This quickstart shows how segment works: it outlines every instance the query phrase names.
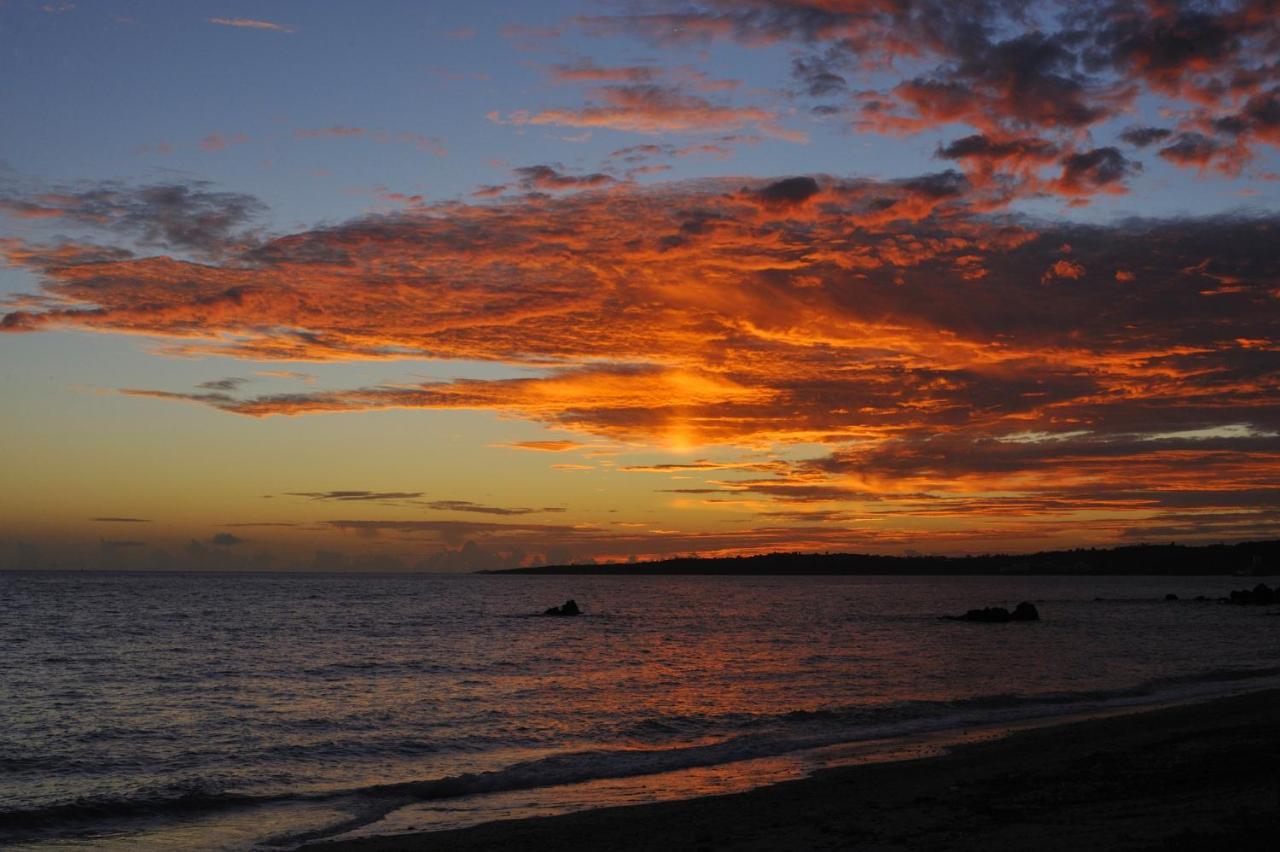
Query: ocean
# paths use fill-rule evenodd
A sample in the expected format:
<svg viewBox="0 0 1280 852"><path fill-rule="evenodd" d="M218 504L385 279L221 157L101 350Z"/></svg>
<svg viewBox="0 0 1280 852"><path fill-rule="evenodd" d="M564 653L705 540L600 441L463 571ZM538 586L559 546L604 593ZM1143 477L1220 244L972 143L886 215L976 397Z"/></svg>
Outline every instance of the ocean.
<svg viewBox="0 0 1280 852"><path fill-rule="evenodd" d="M823 765L911 753L924 741L971 729L1249 689L1280 683L1278 608L1195 603L1259 581L1232 577L649 577L601 576L114 573L0 573L0 844L6 848L277 849L324 837L457 827L495 819L735 790L804 774ZM941 614L1035 601L1041 622L985 625L940 620ZM534 616L571 597L585 612L575 619Z"/></svg>

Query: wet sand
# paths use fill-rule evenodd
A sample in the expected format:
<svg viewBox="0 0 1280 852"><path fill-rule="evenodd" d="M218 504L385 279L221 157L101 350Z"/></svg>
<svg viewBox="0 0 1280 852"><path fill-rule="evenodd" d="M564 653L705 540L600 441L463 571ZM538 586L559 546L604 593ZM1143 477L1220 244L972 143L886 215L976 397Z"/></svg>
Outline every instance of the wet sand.
<svg viewBox="0 0 1280 852"><path fill-rule="evenodd" d="M941 757L825 770L810 778L725 796L596 810L551 817L491 823L454 831L408 834L315 844L304 848L334 852L385 852L389 850L650 850L668 852L679 850L1061 850L1272 850L1280 847L1280 690L1274 690L1021 732L999 740L963 746Z"/></svg>

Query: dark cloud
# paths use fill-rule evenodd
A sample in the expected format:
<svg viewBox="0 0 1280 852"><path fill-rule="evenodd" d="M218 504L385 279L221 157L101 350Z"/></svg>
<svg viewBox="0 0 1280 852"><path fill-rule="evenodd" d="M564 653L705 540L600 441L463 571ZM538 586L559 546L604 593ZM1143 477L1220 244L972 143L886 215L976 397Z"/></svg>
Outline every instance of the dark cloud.
<svg viewBox="0 0 1280 852"><path fill-rule="evenodd" d="M42 192L25 197L0 198L0 205L28 218L47 218L134 237L142 246L159 247L217 257L246 244L253 239L249 227L266 209L254 196L237 193L212 191L205 182L175 183L133 187L108 182L91 186Z"/></svg>
<svg viewBox="0 0 1280 852"><path fill-rule="evenodd" d="M1119 136L1121 140L1137 147L1145 147L1156 142L1162 141L1172 135L1173 131L1166 128L1154 127L1131 127L1122 132Z"/></svg>
<svg viewBox="0 0 1280 852"><path fill-rule="evenodd" d="M838 67L829 54L826 58L821 56L795 57L792 63L792 76L801 86L805 94L817 98L827 97L844 92L848 87L846 78L838 72Z"/></svg>
<svg viewBox="0 0 1280 852"><path fill-rule="evenodd" d="M146 519L130 517L123 517L105 516L92 518L91 520L96 522L119 523L149 523L151 519Z"/></svg>
<svg viewBox="0 0 1280 852"><path fill-rule="evenodd" d="M817 181L813 177L802 176L782 179L755 190L750 191L750 195L764 205L771 208L787 208L805 203L820 191Z"/></svg>
<svg viewBox="0 0 1280 852"><path fill-rule="evenodd" d="M1192 132L1185 132L1177 135L1171 144L1158 150L1160 156L1179 165L1193 165L1204 167L1222 150L1222 145L1214 139L1203 134Z"/></svg>
<svg viewBox="0 0 1280 852"><path fill-rule="evenodd" d="M1125 178L1141 169L1141 164L1127 158L1117 148L1108 146L1066 156L1062 161L1062 171L1058 184L1062 190L1071 194L1089 195L1101 189L1115 187L1123 182Z"/></svg>
<svg viewBox="0 0 1280 852"><path fill-rule="evenodd" d="M414 499L422 496L422 492L377 491L359 490L336 490L334 491L300 492L286 492L285 496L305 497L317 501L358 502L364 501L381 502L390 502Z"/></svg>
<svg viewBox="0 0 1280 852"><path fill-rule="evenodd" d="M1233 115L1229 116L1222 116L1214 119L1211 123L1212 130L1216 133L1220 133L1232 136L1238 137L1244 134L1248 131L1250 126L1248 121L1242 115Z"/></svg>
<svg viewBox="0 0 1280 852"><path fill-rule="evenodd" d="M1245 37L1267 25L1260 21L1248 22L1251 11L1261 11L1266 3L1244 2L1200 5L1172 0L1159 0L1146 9L1136 3L1125 3L1113 8L1104 3L1085 4L1076 13L1096 26L1095 45L1086 57L1094 67L1108 66L1121 73L1127 72L1148 80L1157 90L1176 95L1198 75L1235 64L1245 46Z"/></svg>
<svg viewBox="0 0 1280 852"><path fill-rule="evenodd" d="M961 197L969 187L968 179L962 174L951 170L900 180L896 184L912 194L935 200L942 200Z"/></svg>
<svg viewBox="0 0 1280 852"><path fill-rule="evenodd" d="M1087 79L1076 70L1076 58L1064 36L1028 33L1005 40L984 45L963 57L955 73L955 79L977 85L977 97L1014 121L1038 126L1078 128L1098 122L1108 114L1107 108L1099 103L1087 84Z"/></svg>
<svg viewBox="0 0 1280 852"><path fill-rule="evenodd" d="M603 187L615 181L613 177L602 173L596 173L578 176L565 174L550 165L534 165L513 169L514 173L518 176L518 182L522 188L528 190L562 191Z"/></svg>
<svg viewBox="0 0 1280 852"><path fill-rule="evenodd" d="M1072 154L1082 131L1125 114L1144 92L1172 99L1207 125L1240 138L1232 164L1221 158L1214 166L1232 172L1253 157L1256 143L1280 145L1280 68L1273 59L1280 46L1280 19L1273 0L1228 0L1201 3L1188 0L1088 0L1031 7L1015 0L889 0L866 3L815 3L804 0L755 0L749 3L691 0L637 4L620 14L579 18L578 25L591 35L632 34L664 44L730 40L754 47L786 44L793 52L792 76L803 95L842 99L857 116L855 128L893 133L912 133L950 123L965 124L985 135L1016 136L1031 130ZM849 92L846 79L850 70L885 69L912 67L914 75L880 91ZM1162 128L1135 128L1119 135L1119 141L1143 147L1168 137ZM1176 163L1199 167L1197 160L1184 158Z"/></svg>
<svg viewBox="0 0 1280 852"><path fill-rule="evenodd" d="M244 384L250 381L249 379L234 377L219 379L202 382L197 385L198 388L205 390L227 393L233 393L237 391L240 385Z"/></svg>
<svg viewBox="0 0 1280 852"><path fill-rule="evenodd" d="M826 524L846 522L856 520L856 515L847 511L798 509L788 510L769 510L761 513L764 517L781 519L794 522Z"/></svg>
<svg viewBox="0 0 1280 852"><path fill-rule="evenodd" d="M119 392L125 395L146 398L197 403L220 407L232 405L236 402L236 398L228 394L216 392L194 393L169 392L155 390L123 388Z"/></svg>
<svg viewBox="0 0 1280 852"><path fill-rule="evenodd" d="M246 539L241 538L232 534L223 532L213 535L209 541L210 544L219 547L229 547L245 543Z"/></svg>
<svg viewBox="0 0 1280 852"><path fill-rule="evenodd" d="M1262 137L1274 143L1280 141L1276 134L1280 132L1280 86L1263 93L1257 94L1248 99L1242 114L1250 123L1252 129Z"/></svg>
<svg viewBox="0 0 1280 852"><path fill-rule="evenodd" d="M566 511L563 507L524 508L518 507L500 507L481 504L463 500L441 500L425 502L421 505L434 510L486 514L504 516L515 516L540 513L553 513Z"/></svg>
<svg viewBox="0 0 1280 852"><path fill-rule="evenodd" d="M370 491L362 490L340 490L315 492L286 492L285 496L305 497L313 501L332 502L368 502L386 505L407 505L420 506L433 510L511 516L550 512L564 512L564 507L546 507L536 508L492 506L465 500L422 500L423 492Z"/></svg>
<svg viewBox="0 0 1280 852"><path fill-rule="evenodd" d="M938 149L937 156L947 159L1003 160L1015 158L1030 158L1040 160L1052 159L1058 152L1058 147L1047 140L1036 137L1018 137L994 138L981 133L957 139Z"/></svg>
<svg viewBox="0 0 1280 852"><path fill-rule="evenodd" d="M521 167L512 169L518 180L513 184L483 185L471 194L476 198L497 198L513 188L517 188L528 193L551 192L562 192L603 188L617 181L613 176L601 172L579 175L566 174L557 166L543 164Z"/></svg>

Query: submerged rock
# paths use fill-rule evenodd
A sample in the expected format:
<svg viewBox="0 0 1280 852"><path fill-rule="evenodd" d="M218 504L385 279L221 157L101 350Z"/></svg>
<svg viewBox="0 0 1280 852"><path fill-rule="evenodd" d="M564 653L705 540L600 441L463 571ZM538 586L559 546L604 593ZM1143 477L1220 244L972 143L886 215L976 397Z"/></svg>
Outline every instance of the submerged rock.
<svg viewBox="0 0 1280 852"><path fill-rule="evenodd" d="M1040 620L1038 610L1035 605L1029 602L1023 602L1018 604L1011 616L1011 620L1016 621L1036 621Z"/></svg>
<svg viewBox="0 0 1280 852"><path fill-rule="evenodd" d="M1021 602L1012 613L1004 607L990 607L979 609L973 609L960 616L944 616L949 620L967 621L981 623L1006 623L1016 621L1036 621L1040 620L1038 611L1034 604L1027 602Z"/></svg>
<svg viewBox="0 0 1280 852"><path fill-rule="evenodd" d="M1260 583L1251 590L1233 590L1227 600L1231 603L1241 605L1269 605L1280 602L1280 593L1264 584Z"/></svg>
<svg viewBox="0 0 1280 852"><path fill-rule="evenodd" d="M950 620L954 620L987 623L1004 623L1011 620L1011 613L1003 607L989 607L985 608L968 610L963 616L945 616Z"/></svg>
<svg viewBox="0 0 1280 852"><path fill-rule="evenodd" d="M562 605L558 607L553 606L544 611L543 615L548 616L576 616L581 614L581 610L574 599L569 599Z"/></svg>

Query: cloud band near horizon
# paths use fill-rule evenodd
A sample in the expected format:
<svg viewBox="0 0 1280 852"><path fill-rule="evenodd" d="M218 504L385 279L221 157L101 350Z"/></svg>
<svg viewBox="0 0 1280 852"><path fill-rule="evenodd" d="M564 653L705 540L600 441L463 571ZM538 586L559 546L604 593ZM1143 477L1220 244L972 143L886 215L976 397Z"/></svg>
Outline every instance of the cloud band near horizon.
<svg viewBox="0 0 1280 852"><path fill-rule="evenodd" d="M890 182L826 177L692 181L641 188L630 184L554 198L533 193L477 206L452 202L254 241L215 217L224 245L194 239L177 221L158 231L132 215L126 227L155 241L168 232L217 261L197 262L90 244L5 244L9 260L42 276L44 290L2 320L5 331L64 329L155 336L175 355L225 355L252 360L449 359L505 363L528 375L242 397L241 386L179 390L127 389L124 393L205 404L230 413L259 416L397 409L487 409L600 438L668 448L716 444L759 449L798 443L828 445L829 456L777 470L768 478L722 480L718 491L774 504L891 502L899 514L1041 514L1117 510L1140 516L1228 515L1235 531L1274 529L1277 493L1270 483L1280 450L1280 372L1273 319L1280 294L1280 221L1271 216L1132 221L1106 225L1054 224L987 211L988 191L955 171Z"/></svg>

